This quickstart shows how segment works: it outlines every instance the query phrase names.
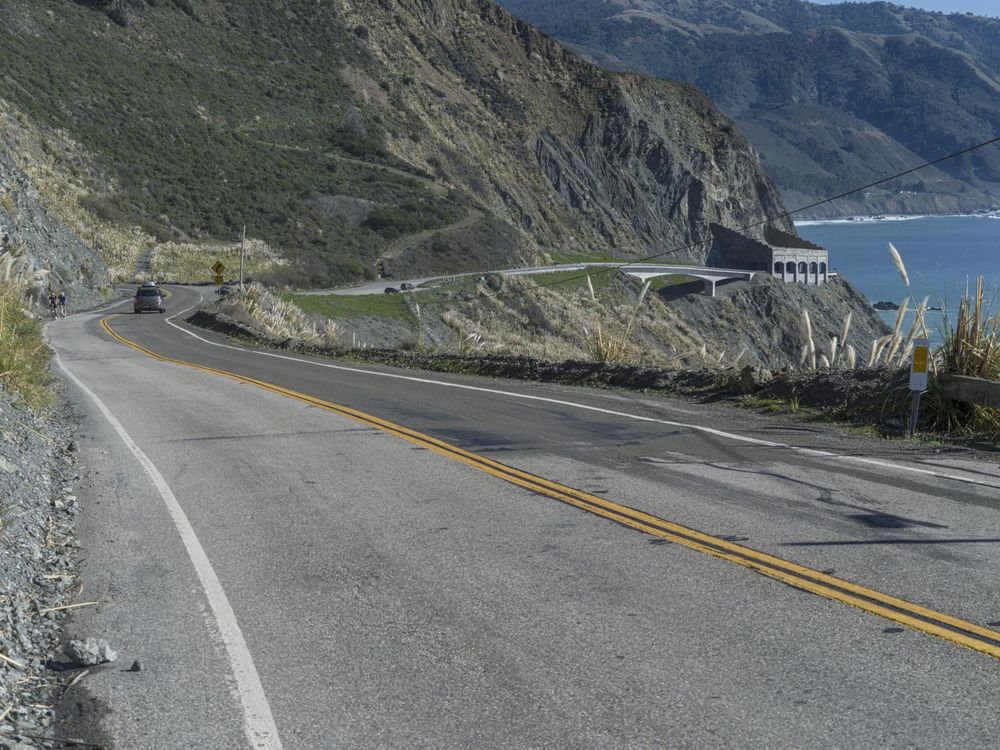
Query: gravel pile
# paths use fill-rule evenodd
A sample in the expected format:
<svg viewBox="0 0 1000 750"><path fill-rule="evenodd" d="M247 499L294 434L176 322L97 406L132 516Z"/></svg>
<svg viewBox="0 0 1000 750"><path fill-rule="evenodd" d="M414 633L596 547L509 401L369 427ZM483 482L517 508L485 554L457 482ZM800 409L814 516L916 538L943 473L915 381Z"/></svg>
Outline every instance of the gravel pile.
<svg viewBox="0 0 1000 750"><path fill-rule="evenodd" d="M45 668L58 646L63 611L46 611L67 604L78 591L74 567L72 527L79 508L71 486L76 477L68 426L41 420L0 388L0 749L17 748L57 747L28 736L49 736L54 714L50 706L61 691L60 685L73 677Z"/></svg>

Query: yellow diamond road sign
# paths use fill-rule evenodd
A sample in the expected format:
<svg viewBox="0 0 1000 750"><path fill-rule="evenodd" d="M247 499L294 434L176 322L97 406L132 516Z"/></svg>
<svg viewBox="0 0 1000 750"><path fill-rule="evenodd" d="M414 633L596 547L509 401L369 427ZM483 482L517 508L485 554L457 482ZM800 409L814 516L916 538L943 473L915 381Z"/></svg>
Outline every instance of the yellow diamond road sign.
<svg viewBox="0 0 1000 750"><path fill-rule="evenodd" d="M922 392L927 390L929 357L929 341L926 339L915 339L913 342L913 349L909 384L910 390Z"/></svg>
<svg viewBox="0 0 1000 750"><path fill-rule="evenodd" d="M217 260L212 266L211 268L215 275L221 275L224 271L226 267L222 262Z"/></svg>

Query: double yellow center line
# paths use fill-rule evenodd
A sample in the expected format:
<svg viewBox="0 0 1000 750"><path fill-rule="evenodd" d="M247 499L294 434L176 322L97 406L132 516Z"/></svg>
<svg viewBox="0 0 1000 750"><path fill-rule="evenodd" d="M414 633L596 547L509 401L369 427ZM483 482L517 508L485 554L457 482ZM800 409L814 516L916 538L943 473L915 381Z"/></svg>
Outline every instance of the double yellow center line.
<svg viewBox="0 0 1000 750"><path fill-rule="evenodd" d="M497 462L433 437L354 409L246 376L160 355L118 334L105 318L100 322L105 331L117 341L159 361L180 365L250 384L338 414L403 439L411 443L516 485L626 526L747 568L796 588L849 605L914 629L995 657L1000 659L1000 633L978 625L741 545L680 525L641 511Z"/></svg>

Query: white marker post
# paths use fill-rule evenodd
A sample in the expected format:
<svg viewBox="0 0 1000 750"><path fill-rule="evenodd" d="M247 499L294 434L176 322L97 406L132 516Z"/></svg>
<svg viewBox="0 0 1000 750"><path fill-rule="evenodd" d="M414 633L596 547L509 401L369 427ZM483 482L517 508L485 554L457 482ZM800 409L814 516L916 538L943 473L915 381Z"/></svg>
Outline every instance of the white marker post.
<svg viewBox="0 0 1000 750"><path fill-rule="evenodd" d="M910 419L908 429L909 436L914 436L918 418L921 394L927 390L930 353L929 348L929 341L925 339L914 339L909 384L909 388L913 393Z"/></svg>
<svg viewBox="0 0 1000 750"><path fill-rule="evenodd" d="M243 225L241 234L240 257L240 264L239 279L240 289L244 290L244 269L245 263L246 241L246 226Z"/></svg>

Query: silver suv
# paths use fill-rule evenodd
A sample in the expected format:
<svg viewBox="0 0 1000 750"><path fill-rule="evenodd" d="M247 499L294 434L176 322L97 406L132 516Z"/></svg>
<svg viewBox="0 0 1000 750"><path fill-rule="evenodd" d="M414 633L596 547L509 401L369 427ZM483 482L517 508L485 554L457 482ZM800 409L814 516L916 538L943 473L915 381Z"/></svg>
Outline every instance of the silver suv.
<svg viewBox="0 0 1000 750"><path fill-rule="evenodd" d="M137 290L133 300L134 304L134 313L137 314L149 310L155 311L161 313L165 312L164 298L161 290L155 287L147 287L143 286Z"/></svg>

